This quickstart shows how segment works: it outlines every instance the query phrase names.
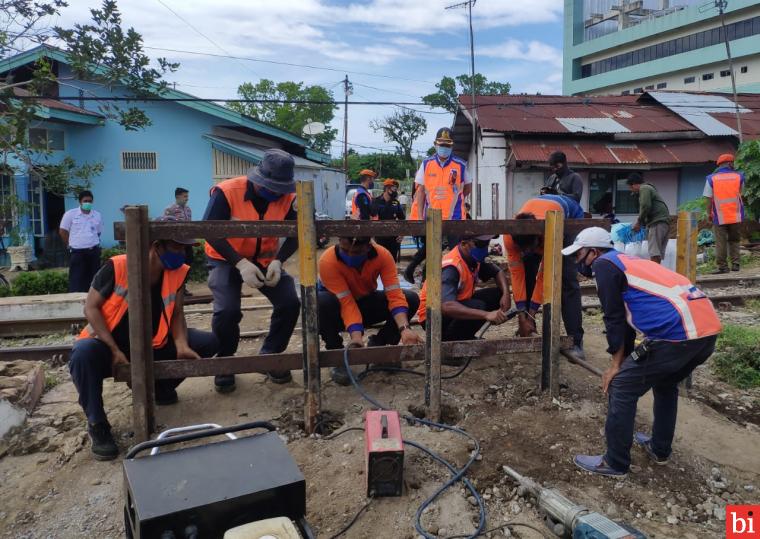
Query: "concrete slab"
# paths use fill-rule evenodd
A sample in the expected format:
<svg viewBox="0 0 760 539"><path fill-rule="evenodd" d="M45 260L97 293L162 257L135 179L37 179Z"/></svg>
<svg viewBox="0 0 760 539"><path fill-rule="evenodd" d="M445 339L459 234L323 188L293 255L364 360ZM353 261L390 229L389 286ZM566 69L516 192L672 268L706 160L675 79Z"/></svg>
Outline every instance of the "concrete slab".
<svg viewBox="0 0 760 539"><path fill-rule="evenodd" d="M86 293L66 293L35 296L23 296L4 298L0 298L0 322L8 322L20 320L41 320L61 318L65 319L84 318L83 312Z"/></svg>

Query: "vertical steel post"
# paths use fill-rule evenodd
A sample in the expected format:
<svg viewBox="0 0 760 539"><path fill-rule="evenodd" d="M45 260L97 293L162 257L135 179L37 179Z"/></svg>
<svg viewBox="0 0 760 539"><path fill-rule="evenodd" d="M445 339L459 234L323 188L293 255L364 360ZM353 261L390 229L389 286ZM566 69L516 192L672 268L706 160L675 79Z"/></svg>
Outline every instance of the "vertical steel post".
<svg viewBox="0 0 760 539"><path fill-rule="evenodd" d="M560 354L560 324L562 308L562 266L563 256L561 252L564 233L564 216L562 212L556 211L546 212L543 263L543 331L541 390L549 389L551 396L555 398L559 398Z"/></svg>
<svg viewBox="0 0 760 539"><path fill-rule="evenodd" d="M426 217L426 312L425 385L425 402L430 420L438 422L441 418L441 347L442 325L441 302L441 268L442 246L442 218L440 209L428 209Z"/></svg>

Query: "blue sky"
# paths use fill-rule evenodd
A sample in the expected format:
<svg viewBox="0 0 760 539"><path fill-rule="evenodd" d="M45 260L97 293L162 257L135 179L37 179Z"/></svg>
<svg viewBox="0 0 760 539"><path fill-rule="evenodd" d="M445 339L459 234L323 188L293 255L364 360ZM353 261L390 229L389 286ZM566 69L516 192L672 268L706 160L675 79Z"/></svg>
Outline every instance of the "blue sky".
<svg viewBox="0 0 760 539"><path fill-rule="evenodd" d="M345 70L375 75L348 74L355 87L352 99L378 101L418 101L420 96L431 93L442 76L469 73L469 48L466 9L445 10L452 0L120 0L124 21L142 34L150 56L163 56L182 63L180 70L168 78L184 91L207 98L234 98L238 84L263 78L320 84L333 90L337 101L343 100L341 81ZM514 93L561 93L562 0L478 0L474 10L476 69L492 80L511 82ZM390 150L394 147L368 126L371 120L392 113L394 106L349 106L349 143ZM312 69L159 50L170 49L280 61L333 68L339 71ZM425 113L430 131L416 142L415 149L424 152L430 145L436 128L452 123L451 114ZM57 24L86 21L91 1L71 0ZM342 140L342 111L340 107L333 122ZM341 149L337 143L332 153L339 156ZM356 147L361 153L374 150ZM425 112L430 108L414 107Z"/></svg>

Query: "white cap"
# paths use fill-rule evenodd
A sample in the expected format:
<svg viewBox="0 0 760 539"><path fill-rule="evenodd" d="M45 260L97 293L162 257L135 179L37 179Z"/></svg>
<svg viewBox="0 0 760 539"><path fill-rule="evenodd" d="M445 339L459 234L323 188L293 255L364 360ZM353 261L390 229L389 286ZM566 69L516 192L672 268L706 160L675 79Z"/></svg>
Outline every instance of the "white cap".
<svg viewBox="0 0 760 539"><path fill-rule="evenodd" d="M591 227L580 231L573 244L561 250L563 255L572 255L582 248L587 247L603 248L608 249L613 247L613 243L611 237L610 232L600 227Z"/></svg>

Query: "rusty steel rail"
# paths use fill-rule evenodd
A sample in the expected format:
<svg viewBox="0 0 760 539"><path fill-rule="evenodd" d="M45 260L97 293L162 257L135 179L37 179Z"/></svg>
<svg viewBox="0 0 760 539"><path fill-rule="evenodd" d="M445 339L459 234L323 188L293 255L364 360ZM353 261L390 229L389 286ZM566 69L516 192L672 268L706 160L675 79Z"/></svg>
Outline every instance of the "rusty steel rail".
<svg viewBox="0 0 760 539"><path fill-rule="evenodd" d="M709 290L732 287L755 288L760 288L760 275L758 276L727 277L705 276L701 276L697 278L697 286L703 290ZM597 296L595 284L591 281L581 283L582 296Z"/></svg>

